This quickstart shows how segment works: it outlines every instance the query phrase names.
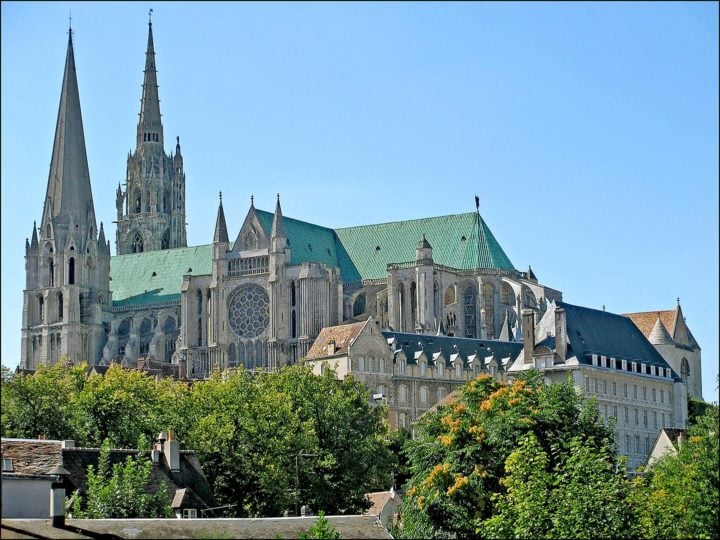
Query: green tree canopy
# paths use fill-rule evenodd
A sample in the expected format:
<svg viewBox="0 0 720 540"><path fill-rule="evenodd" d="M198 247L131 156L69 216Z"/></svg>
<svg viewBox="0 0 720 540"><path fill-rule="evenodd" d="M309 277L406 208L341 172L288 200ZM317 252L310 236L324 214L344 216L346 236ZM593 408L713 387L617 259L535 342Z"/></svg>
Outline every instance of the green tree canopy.
<svg viewBox="0 0 720 540"><path fill-rule="evenodd" d="M423 417L416 427L417 439L406 444L412 475L403 504L401 535L409 537L468 537L480 535L490 537L615 537L627 534L632 521L625 501L627 485L623 478L624 464L617 459L612 432L600 419L594 402L585 400L570 382L545 386L538 373L532 372L507 385L483 374L466 385L455 402Z"/></svg>
<svg viewBox="0 0 720 540"><path fill-rule="evenodd" d="M644 537L665 538L718 538L720 534L720 483L719 476L720 434L717 405L709 405L702 416L696 417L696 424L689 428L686 439L680 443L677 455L669 454L659 459L645 474L636 479L633 494L633 503L637 510L641 531Z"/></svg>
<svg viewBox="0 0 720 540"><path fill-rule="evenodd" d="M74 517L94 519L121 518L148 518L171 517L170 498L164 484L155 492L150 492L148 482L152 469L152 462L147 456L135 458L128 456L124 463L117 463L111 466L109 462L110 445L106 440L101 447L97 472L91 464L88 468L87 479L88 489L85 498L76 491L73 497L72 512Z"/></svg>

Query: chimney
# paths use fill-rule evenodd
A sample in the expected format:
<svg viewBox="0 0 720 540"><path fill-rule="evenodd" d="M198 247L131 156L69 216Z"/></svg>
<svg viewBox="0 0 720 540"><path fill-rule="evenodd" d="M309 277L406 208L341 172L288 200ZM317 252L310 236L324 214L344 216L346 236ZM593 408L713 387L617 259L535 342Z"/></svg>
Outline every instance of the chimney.
<svg viewBox="0 0 720 540"><path fill-rule="evenodd" d="M65 489L63 479L70 474L60 463L55 468L48 473L56 478L51 484L50 503L50 519L53 527L60 528L64 528L65 524Z"/></svg>
<svg viewBox="0 0 720 540"><path fill-rule="evenodd" d="M556 350L559 360L565 361L567 357L567 334L566 313L564 309L560 307L556 307L555 312L555 334Z"/></svg>
<svg viewBox="0 0 720 540"><path fill-rule="evenodd" d="M534 312L530 309L522 309L523 331L523 340L524 352L523 356L524 364L532 364L533 362L532 353L535 346L535 333Z"/></svg>
<svg viewBox="0 0 720 540"><path fill-rule="evenodd" d="M173 431L167 431L167 439L164 445L163 453L168 467L171 471L180 471L180 465L179 442L175 439L175 435Z"/></svg>

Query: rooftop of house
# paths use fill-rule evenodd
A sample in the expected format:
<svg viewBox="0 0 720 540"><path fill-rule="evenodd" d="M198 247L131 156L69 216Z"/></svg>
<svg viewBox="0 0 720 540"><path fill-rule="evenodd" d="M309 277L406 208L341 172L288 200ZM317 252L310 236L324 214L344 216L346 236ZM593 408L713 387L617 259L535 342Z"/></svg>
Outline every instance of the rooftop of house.
<svg viewBox="0 0 720 540"><path fill-rule="evenodd" d="M367 321L360 322L323 328L311 347L306 356L306 360L313 360L338 356L347 355L350 344L355 340L362 330ZM334 346L330 347L332 342Z"/></svg>
<svg viewBox="0 0 720 540"><path fill-rule="evenodd" d="M63 539L88 538L202 538L275 539L295 539L314 525L317 519L316 515L304 517L237 519L101 519L93 520L67 519L64 528L53 528L50 520L28 519L2 519L0 531L2 538L59 538ZM328 520L342 538L363 539L393 539L390 533L384 528L375 515L349 515L347 516L327 516Z"/></svg>
<svg viewBox="0 0 720 540"><path fill-rule="evenodd" d="M89 465L98 466L100 453L100 448L74 447L73 441L2 438L2 457L13 459L13 475L48 475L59 465L65 468L69 474L64 480L68 494L77 489L84 493L87 489L87 470ZM175 498L177 489L190 488L198 499L205 502L204 507L214 507L213 495L198 459L192 451L183 450L179 451L180 469L172 472L161 458L160 463L154 463L150 477L148 491L154 492L160 489L165 481L170 497ZM135 457L142 454L136 449L110 449L109 460L111 465L124 462L127 457Z"/></svg>

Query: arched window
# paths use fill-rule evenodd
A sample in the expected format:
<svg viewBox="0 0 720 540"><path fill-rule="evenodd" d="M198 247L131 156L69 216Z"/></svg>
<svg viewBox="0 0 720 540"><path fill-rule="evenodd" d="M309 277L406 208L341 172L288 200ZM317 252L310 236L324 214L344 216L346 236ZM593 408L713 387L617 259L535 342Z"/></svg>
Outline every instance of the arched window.
<svg viewBox="0 0 720 540"><path fill-rule="evenodd" d="M684 357L683 357L681 361L681 378L685 381L687 382L689 378L690 374L690 368L688 360Z"/></svg>
<svg viewBox="0 0 720 540"><path fill-rule="evenodd" d="M145 195L145 212L150 212L150 202L151 198L150 195L150 191L148 190Z"/></svg>
<svg viewBox="0 0 720 540"><path fill-rule="evenodd" d="M142 201L141 194L140 190L136 189L134 192L134 198L133 196L134 204L134 213L137 214L141 213L142 209Z"/></svg>
<svg viewBox="0 0 720 540"><path fill-rule="evenodd" d="M455 366L455 376L457 380L461 379L462 375L462 364L458 361Z"/></svg>
<svg viewBox="0 0 720 540"><path fill-rule="evenodd" d="M202 314L202 310L203 298L202 292L199 288L196 293L197 312L198 316Z"/></svg>
<svg viewBox="0 0 720 540"><path fill-rule="evenodd" d="M434 315L436 321L440 322L442 315L442 310L440 293L441 289L439 283L436 281L434 281L433 286L433 293Z"/></svg>
<svg viewBox="0 0 720 540"><path fill-rule="evenodd" d="M513 292L512 287L507 283L503 282L501 289L501 302L506 305L510 305L514 304L515 296Z"/></svg>
<svg viewBox="0 0 720 540"><path fill-rule="evenodd" d="M263 343L258 339L255 343L255 368L263 368Z"/></svg>
<svg viewBox="0 0 720 540"><path fill-rule="evenodd" d="M495 330L494 322L495 292L495 287L490 283L485 282L482 286L482 302L485 312L485 326L487 335L487 339L493 339Z"/></svg>
<svg viewBox="0 0 720 540"><path fill-rule="evenodd" d="M465 337L470 338L476 338L476 294L475 289L471 284L464 288L463 299L465 319Z"/></svg>
<svg viewBox="0 0 720 540"><path fill-rule="evenodd" d="M141 324L140 329L140 349L139 354L142 356L146 356L149 351L149 345L152 338L152 324L150 318L144 318Z"/></svg>
<svg viewBox="0 0 720 540"><path fill-rule="evenodd" d="M171 213L171 198L169 190L165 190L163 194L163 212L166 213Z"/></svg>
<svg viewBox="0 0 720 540"><path fill-rule="evenodd" d="M455 286L451 284L446 290L444 297L444 306L446 307L456 302L456 293Z"/></svg>
<svg viewBox="0 0 720 540"><path fill-rule="evenodd" d="M68 284L75 284L75 261L74 257L70 257L69 259L68 268Z"/></svg>
<svg viewBox="0 0 720 540"><path fill-rule="evenodd" d="M293 339L297 337L297 326L296 315L296 311L293 309L291 313L291 338L294 338Z"/></svg>
<svg viewBox="0 0 720 540"><path fill-rule="evenodd" d="M228 363L229 367L235 367L236 363L236 351L235 344L231 343L228 348Z"/></svg>
<svg viewBox="0 0 720 540"><path fill-rule="evenodd" d="M355 300L353 306L353 317L358 317L365 313L366 309L366 297L365 293L361 293L363 294L358 295Z"/></svg>
<svg viewBox="0 0 720 540"><path fill-rule="evenodd" d="M173 317L168 317L165 321L162 328L165 338L165 353L164 358L166 362L170 361L176 348L176 342L178 335L177 323Z"/></svg>
<svg viewBox="0 0 720 540"><path fill-rule="evenodd" d="M401 332L405 330L404 315L405 310L404 308L405 294L404 287L403 283L399 283L398 286L398 320L399 326L398 330Z"/></svg>
<svg viewBox="0 0 720 540"><path fill-rule="evenodd" d="M139 253L144 251L144 244L143 239L139 232L136 232L131 245L131 249L132 253Z"/></svg>
<svg viewBox="0 0 720 540"><path fill-rule="evenodd" d="M170 245L170 231L166 230L161 240L161 249L169 249Z"/></svg>
<svg viewBox="0 0 720 540"><path fill-rule="evenodd" d="M198 319L197 324L197 347L201 347L203 343L203 331L202 327L203 323L202 319Z"/></svg>
<svg viewBox="0 0 720 540"><path fill-rule="evenodd" d="M118 355L121 359L125 353L125 348L129 339L129 335L131 324L130 319L126 319L121 322L118 328Z"/></svg>
<svg viewBox="0 0 720 540"><path fill-rule="evenodd" d="M48 263L48 284L50 287L54 286L54 270L55 272L54 265L54 260L51 258L49 258Z"/></svg>
<svg viewBox="0 0 720 540"><path fill-rule="evenodd" d="M296 287L295 282L294 280L290 282L291 302L291 306L294 307L296 306Z"/></svg>
<svg viewBox="0 0 720 540"><path fill-rule="evenodd" d="M412 327L410 330L414 332L416 327L418 323L417 314L417 284L413 281L410 285L410 292L411 314L411 321Z"/></svg>
<svg viewBox="0 0 720 540"><path fill-rule="evenodd" d="M42 296L38 296L38 309L39 321L42 322L44 321L44 299Z"/></svg>
<svg viewBox="0 0 720 540"><path fill-rule="evenodd" d="M57 297L58 315L58 319L62 320L63 318L63 294L59 293Z"/></svg>
<svg viewBox="0 0 720 540"><path fill-rule="evenodd" d="M238 353L237 360L237 365L245 365L245 348L242 342L240 342L237 349Z"/></svg>

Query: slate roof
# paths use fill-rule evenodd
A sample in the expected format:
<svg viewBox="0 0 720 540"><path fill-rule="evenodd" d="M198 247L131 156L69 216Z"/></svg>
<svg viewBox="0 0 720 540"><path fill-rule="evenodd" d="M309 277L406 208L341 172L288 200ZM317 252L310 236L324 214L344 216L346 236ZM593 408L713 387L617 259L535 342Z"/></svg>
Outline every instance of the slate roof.
<svg viewBox="0 0 720 540"><path fill-rule="evenodd" d="M70 473L65 481L68 494L77 489L84 493L87 489L87 471L89 464L97 467L100 453L99 448L63 448L63 441L2 438L2 458L13 458L13 473L29 475L47 474L60 464ZM168 492L172 500L178 489L191 488L195 496L211 507L215 505L210 487L194 452L180 450L180 471L170 471L164 463L154 464L149 481L148 492L155 492L161 488L163 481L167 484ZM139 454L137 449L111 449L109 457L110 464L121 463L129 456L135 457Z"/></svg>
<svg viewBox="0 0 720 540"><path fill-rule="evenodd" d="M568 346L568 356L575 355L580 363L591 364L590 355L597 354L630 361L641 361L646 364L666 368L670 367L655 348L647 339L630 318L604 311L574 305L559 301L555 305L565 309L567 326ZM673 372L673 376L677 378L677 374Z"/></svg>
<svg viewBox="0 0 720 540"><path fill-rule="evenodd" d="M291 264L296 265L308 262L319 262L339 269L344 283L387 278L387 264L415 261L417 245L424 235L433 248L433 261L437 264L463 270L489 268L513 271L514 267L482 218L475 212L469 213L336 229L332 229L283 216L283 223L291 251ZM113 307L119 307L161 302L178 302L184 274L199 275L210 274L212 270L212 244L123 255L111 257L111 278L110 287L113 293ZM255 209L255 214L266 235L270 237L274 213Z"/></svg>
<svg viewBox="0 0 720 540"><path fill-rule="evenodd" d="M323 328L311 347L306 356L306 360L313 360L321 358L344 355L348 355L348 349L350 344L361 332L367 321L360 322ZM328 346L330 341L335 341L335 352L329 355Z"/></svg>
<svg viewBox="0 0 720 540"><path fill-rule="evenodd" d="M30 519L2 519L1 538L187 538L296 539L315 524L317 516L302 517L241 519L100 519L93 520L77 519L67 519L65 529L52 528L50 520ZM331 525L337 530L341 538L356 539L393 539L391 535L380 523L376 515L354 515L352 516L326 516Z"/></svg>
<svg viewBox="0 0 720 540"><path fill-rule="evenodd" d="M435 353L441 352L448 361L453 354L459 354L466 364L469 357L476 355L485 366L485 359L492 356L500 366L503 359L509 358L513 361L523 348L522 342L514 342L491 340L483 340L457 337L383 331L382 334L388 339L394 340L394 346L396 350L401 349L410 363L415 363L415 353L423 351L432 364L432 358Z"/></svg>

